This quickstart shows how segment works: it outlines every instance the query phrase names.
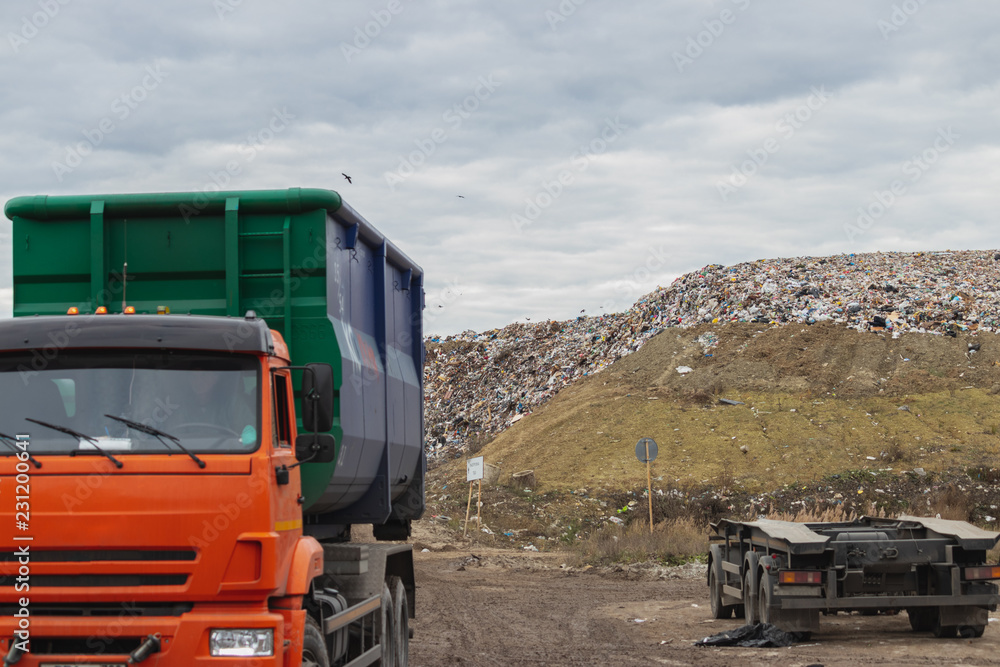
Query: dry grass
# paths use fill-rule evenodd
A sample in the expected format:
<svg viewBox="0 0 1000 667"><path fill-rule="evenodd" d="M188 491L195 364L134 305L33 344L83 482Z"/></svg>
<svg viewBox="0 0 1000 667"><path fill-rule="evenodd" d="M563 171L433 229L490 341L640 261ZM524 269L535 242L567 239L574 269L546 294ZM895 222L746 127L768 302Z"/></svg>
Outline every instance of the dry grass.
<svg viewBox="0 0 1000 667"><path fill-rule="evenodd" d="M929 516L940 515L940 518L964 521L969 521L971 513L974 508L968 495L953 485L949 485L935 493L930 499L930 506L927 512Z"/></svg>
<svg viewBox="0 0 1000 667"><path fill-rule="evenodd" d="M649 341L640 351L562 390L550 403L534 411L483 448L487 460L502 460L509 469L534 468L542 483L541 489L583 489L612 491L644 485L645 468L635 460L634 445L642 436L656 439L660 456L652 465L657 487L705 484L758 494L791 483L809 483L846 470L923 469L931 473L979 464L1000 456L1000 383L996 383L992 361L1000 362L1000 347L984 348L972 366L965 354L965 343L914 334L896 340L829 327L767 327L751 324L712 327L721 342L711 358L695 340L707 327L665 332ZM681 364L695 369L684 377L673 370ZM741 401L744 405L719 405L721 397Z"/></svg>
<svg viewBox="0 0 1000 667"><path fill-rule="evenodd" d="M579 564L606 565L614 563L628 563L654 561L666 564L679 564L702 558L708 551L708 528L689 517L657 524L651 533L647 523L636 521L626 526L608 526L601 529L585 540L576 548Z"/></svg>
<svg viewBox="0 0 1000 667"><path fill-rule="evenodd" d="M580 541L563 539L574 555L566 561L575 566L587 564L601 566L646 562L675 565L693 561L703 561L708 553L710 528L701 516L686 515L657 523L651 533L646 520L634 520L626 525L606 525ZM765 515L766 519L804 523L848 523L865 516L880 518L896 516L873 504L853 509L842 506L814 507L791 512L770 511ZM919 515L968 521L970 508L967 499L958 489L948 486L933 497L930 507ZM988 563L1000 563L1000 546L988 553ZM758 515L743 517L743 520L755 520ZM986 530L993 530L995 526L983 525Z"/></svg>
<svg viewBox="0 0 1000 667"><path fill-rule="evenodd" d="M771 512L766 515L766 519L804 523L835 522L848 522L853 521L858 518L856 512L846 510L841 504L818 511L815 509L803 509L794 514L783 512Z"/></svg>

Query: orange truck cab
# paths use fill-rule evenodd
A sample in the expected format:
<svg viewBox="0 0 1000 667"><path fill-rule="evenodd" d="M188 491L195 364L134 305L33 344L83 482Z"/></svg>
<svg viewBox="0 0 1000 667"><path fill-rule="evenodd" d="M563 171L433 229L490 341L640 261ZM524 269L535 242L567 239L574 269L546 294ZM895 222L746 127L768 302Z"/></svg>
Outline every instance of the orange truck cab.
<svg viewBox="0 0 1000 667"><path fill-rule="evenodd" d="M86 665L406 665L410 623L415 611L410 523L423 512L422 373L422 271L329 190L279 191L17 198L5 207L22 250L14 254L15 318L0 321L0 534L5 555L0 564L0 653L4 665L71 667ZM351 525L370 524L377 543L350 542Z"/></svg>

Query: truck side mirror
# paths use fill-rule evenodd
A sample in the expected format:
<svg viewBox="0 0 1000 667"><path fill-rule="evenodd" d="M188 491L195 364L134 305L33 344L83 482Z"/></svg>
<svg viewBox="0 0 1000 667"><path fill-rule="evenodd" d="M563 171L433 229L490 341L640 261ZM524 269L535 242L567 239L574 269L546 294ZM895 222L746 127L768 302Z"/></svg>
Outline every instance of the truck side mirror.
<svg viewBox="0 0 1000 667"><path fill-rule="evenodd" d="M298 436L295 443L295 452L296 460L300 462L317 463L328 463L335 460L335 439L332 435L324 433L305 433Z"/></svg>
<svg viewBox="0 0 1000 667"><path fill-rule="evenodd" d="M333 427L333 369L329 364L321 363L311 363L306 365L302 375L302 423L304 431L315 432L327 432Z"/></svg>

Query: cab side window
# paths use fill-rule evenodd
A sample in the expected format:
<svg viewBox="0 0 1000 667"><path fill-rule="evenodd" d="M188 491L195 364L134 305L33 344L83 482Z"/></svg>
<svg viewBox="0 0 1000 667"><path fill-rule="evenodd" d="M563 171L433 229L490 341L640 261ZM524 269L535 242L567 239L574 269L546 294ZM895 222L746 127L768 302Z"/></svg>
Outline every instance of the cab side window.
<svg viewBox="0 0 1000 667"><path fill-rule="evenodd" d="M291 425L289 404L288 375L276 374L274 378L274 405L275 423L277 430L275 442L278 447L291 447Z"/></svg>

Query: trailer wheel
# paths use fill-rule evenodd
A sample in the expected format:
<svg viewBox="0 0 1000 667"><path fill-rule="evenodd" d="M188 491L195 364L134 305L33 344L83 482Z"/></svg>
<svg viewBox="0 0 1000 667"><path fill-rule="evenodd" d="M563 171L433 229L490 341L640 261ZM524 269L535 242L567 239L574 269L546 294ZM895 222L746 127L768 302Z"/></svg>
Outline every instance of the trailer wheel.
<svg viewBox="0 0 1000 667"><path fill-rule="evenodd" d="M958 635L962 638L977 638L982 637L985 631L985 625L961 625L957 627Z"/></svg>
<svg viewBox="0 0 1000 667"><path fill-rule="evenodd" d="M302 667L329 667L330 663L322 631L319 625L313 617L307 616L303 640Z"/></svg>
<svg viewBox="0 0 1000 667"><path fill-rule="evenodd" d="M758 587L759 591L758 598L757 611L760 623L773 624L774 622L770 608L771 604L771 590L766 581L758 580Z"/></svg>
<svg viewBox="0 0 1000 667"><path fill-rule="evenodd" d="M408 644L409 640L408 609L406 589L401 578L394 576L389 579L389 586L392 591L393 603L392 611L395 667L408 667Z"/></svg>
<svg viewBox="0 0 1000 667"><path fill-rule="evenodd" d="M760 614L757 602L757 593L758 589L757 582L758 563L759 559L756 553L751 553L747 554L742 583L744 612L744 616L746 624L755 624L760 622Z"/></svg>
<svg viewBox="0 0 1000 667"><path fill-rule="evenodd" d="M932 625L931 629L935 638L952 638L956 636L959 627L955 625L942 625L941 622L940 608L931 608L932 620Z"/></svg>
<svg viewBox="0 0 1000 667"><path fill-rule="evenodd" d="M728 619L732 617L734 609L734 605L724 605L722 599L723 595L719 572L723 570L718 560L713 559L708 572L708 581L710 596L710 602L713 618L718 619Z"/></svg>
<svg viewBox="0 0 1000 667"><path fill-rule="evenodd" d="M921 632L931 631L934 626L934 619L933 608L908 608L907 612L912 631Z"/></svg>

